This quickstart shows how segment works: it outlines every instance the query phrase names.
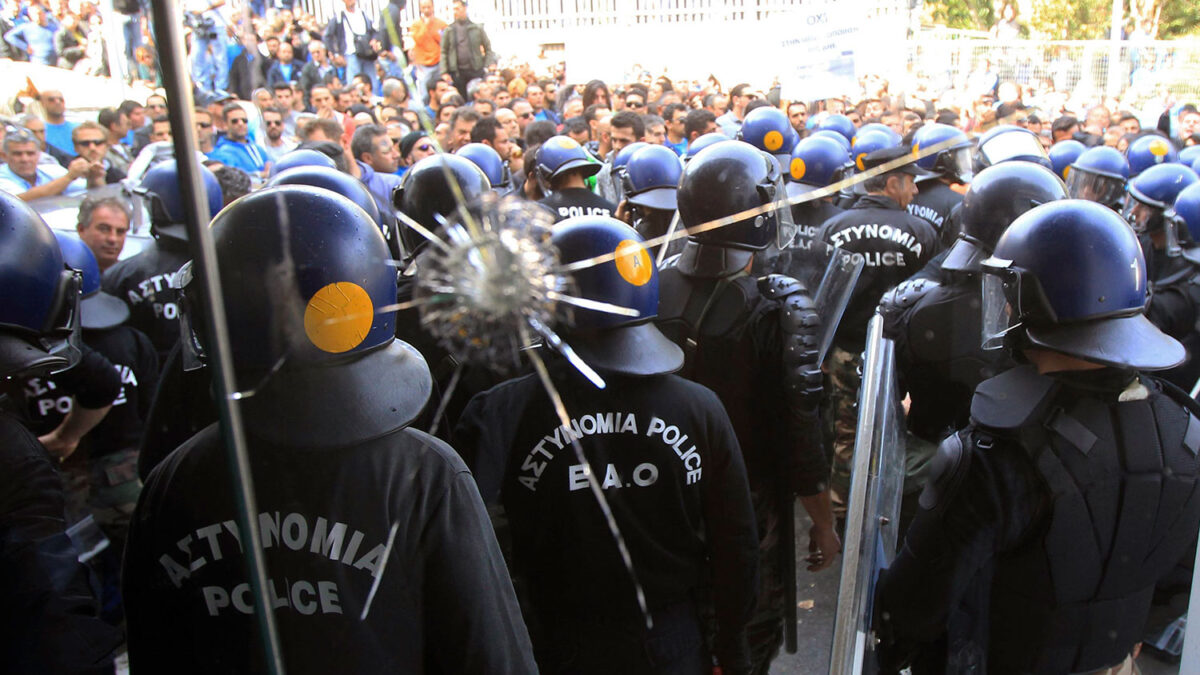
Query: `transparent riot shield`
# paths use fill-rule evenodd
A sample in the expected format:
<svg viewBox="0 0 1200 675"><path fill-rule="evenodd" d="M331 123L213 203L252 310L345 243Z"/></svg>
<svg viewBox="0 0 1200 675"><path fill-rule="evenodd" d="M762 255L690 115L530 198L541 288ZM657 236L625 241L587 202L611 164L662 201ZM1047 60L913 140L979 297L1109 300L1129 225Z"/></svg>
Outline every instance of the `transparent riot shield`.
<svg viewBox="0 0 1200 675"><path fill-rule="evenodd" d="M853 675L876 672L874 628L872 624L874 590L879 574L894 559L898 542L898 521L904 477L904 430L903 413L897 395L893 343L882 336L883 318L877 315L870 321L859 402L859 411L843 552L843 563L835 618L830 675Z"/></svg>
<svg viewBox="0 0 1200 675"><path fill-rule="evenodd" d="M771 251L770 255L763 256L762 274L783 274L802 282L812 295L815 307L822 320L819 344L819 360L823 361L839 324L864 264L862 255L833 247L822 241L800 236L793 239L790 246L784 249Z"/></svg>

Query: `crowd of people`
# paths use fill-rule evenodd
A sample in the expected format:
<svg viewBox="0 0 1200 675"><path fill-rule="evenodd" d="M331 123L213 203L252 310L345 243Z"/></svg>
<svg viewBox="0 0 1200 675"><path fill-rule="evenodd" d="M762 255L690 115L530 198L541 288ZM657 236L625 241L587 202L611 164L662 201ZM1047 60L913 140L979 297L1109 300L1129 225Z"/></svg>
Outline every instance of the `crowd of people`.
<svg viewBox="0 0 1200 675"><path fill-rule="evenodd" d="M0 460L5 466L0 534L8 576L1 657L18 672L103 672L127 648L133 671L260 672L264 655L250 636L255 604L270 602L291 671L767 673L784 642L796 502L811 520L809 570L834 565L845 533L863 378L873 316L894 345L906 426L901 551L880 581L875 622L883 671L1087 673L1131 673L1156 589L1188 584L1200 512L1200 407L1189 394L1200 380L1200 110L1172 100L1151 111L1104 99L1077 101L999 77L986 62L961 82L896 84L866 76L849 96L788 101L778 88L635 74L628 83L571 83L562 64L504 66L461 0L446 23L422 0L416 22L401 26L402 2L373 17L346 0L324 25L284 1L186 4L195 145L213 231L257 502L267 588L251 588L212 382L205 293L195 277L167 95L115 102L89 118L72 110L69 91L26 89L4 131L0 172L0 374ZM8 55L104 74L103 18L92 3L5 2ZM144 6L117 2L129 74L153 87L162 84ZM863 269L841 316L814 305L825 260L812 249L852 253ZM75 233L51 232L28 204L59 195L80 197ZM527 334L482 335L492 315L516 303ZM144 207L151 237L135 256L123 251ZM494 342L526 347L538 335L534 356L503 364ZM492 241L462 219L515 229ZM78 557L83 531L108 542ZM568 319L544 307L575 305Z"/></svg>

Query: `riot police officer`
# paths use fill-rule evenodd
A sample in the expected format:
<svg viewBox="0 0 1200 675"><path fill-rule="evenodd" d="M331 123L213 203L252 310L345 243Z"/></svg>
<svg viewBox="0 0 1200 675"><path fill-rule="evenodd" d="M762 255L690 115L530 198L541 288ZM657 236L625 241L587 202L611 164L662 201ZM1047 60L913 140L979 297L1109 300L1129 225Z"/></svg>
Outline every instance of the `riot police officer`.
<svg viewBox="0 0 1200 675"><path fill-rule="evenodd" d="M825 432L832 437L835 497L845 498L849 489L849 472L856 421L855 403L861 379L858 373L865 344L867 324L883 294L921 269L937 252L939 245L937 234L929 223L908 213L905 208L916 193L914 177L927 174L912 162L864 181L867 192L852 208L827 221L818 233L818 239L837 247L863 255L865 265L837 331L828 361L831 389L829 422L833 426ZM871 153L864 158L864 170L912 156L902 146Z"/></svg>
<svg viewBox="0 0 1200 675"><path fill-rule="evenodd" d="M685 351L684 376L716 391L729 414L746 462L758 528L761 570L757 609L748 630L755 673L766 673L782 642L786 579L795 572L779 554L792 558L781 538L789 542L794 498L798 494L815 526L810 534L811 570L827 567L841 547L834 530L828 485L828 467L820 441L818 409L822 388L815 344L821 318L814 311L809 290L796 280L775 275L757 279L748 274L757 254L775 245L780 225L789 221L790 209L780 200L785 192L776 160L742 141L726 141L706 147L688 162L682 176L678 196L681 223L688 229L755 208L764 212L690 236L682 253L662 270L657 325Z"/></svg>
<svg viewBox="0 0 1200 675"><path fill-rule="evenodd" d="M343 196L318 188L286 185L249 194L218 216L212 226L228 322L236 387L255 392L240 401L260 512L267 581L279 622L282 656L289 667L313 671L410 672L432 668L448 672L534 672L531 650L504 564L473 481L453 448L408 426L426 403L432 384L421 355L394 336L395 271L383 236L367 214ZM247 671L257 669L252 610L235 519L236 508L222 435L214 423L184 444L151 472L133 520L124 571L130 663L133 670ZM190 281L181 291L189 321L208 305ZM190 347L209 343L203 332L184 343Z"/></svg>
<svg viewBox="0 0 1200 675"><path fill-rule="evenodd" d="M979 383L1010 365L1000 352L981 350L978 338L981 329L980 298L980 262L990 255L998 239L1013 220L1034 207L1067 197L1062 181L1045 168L1026 162L1006 162L986 169L975 177L963 198L961 210L962 231L942 261L940 278L910 278L882 296L878 309L885 319L884 334L895 342L900 379L912 398L908 413L908 429L927 442L935 443L968 422L970 397Z"/></svg>
<svg viewBox="0 0 1200 675"><path fill-rule="evenodd" d="M1122 209L1125 193L1125 187L1130 175L1129 161L1118 151L1105 145L1085 150L1070 166L1066 181L1069 196L1074 199L1084 199L1100 203L1118 212Z"/></svg>
<svg viewBox="0 0 1200 675"><path fill-rule="evenodd" d="M592 215L612 217L616 210L616 205L588 189L584 180L599 173L602 165L591 158L577 142L566 136L555 136L543 143L538 150L535 167L537 179L546 197L538 202L551 210L559 221L575 216Z"/></svg>
<svg viewBox="0 0 1200 675"><path fill-rule="evenodd" d="M631 225L645 240L667 235L675 216L677 207L677 189L682 167L679 157L672 151L664 146L647 145L632 154L621 174L624 198L617 210L618 218ZM661 248L666 248L671 255L677 253L683 248L683 237L650 247L652 258L657 259Z"/></svg>
<svg viewBox="0 0 1200 675"><path fill-rule="evenodd" d="M1130 651L1141 639L1156 580L1179 560L1200 524L1200 502L1197 498L1200 442L1195 433L1200 409L1184 392L1142 372L1170 367L1184 359L1183 346L1159 331L1142 315L1148 293L1147 271L1136 237L1114 212L1093 202L1062 200L1034 208L1013 222L982 266L985 276L984 315L990 334L1024 364L980 384L971 405L971 424L941 443L932 477L920 499L921 509L898 556L881 580L876 607L892 646L889 666L901 666L913 646L957 629L970 636L950 658L959 672L1088 673L1131 663ZM967 615L956 611L965 597L974 594L987 599Z"/></svg>
<svg viewBox="0 0 1200 675"><path fill-rule="evenodd" d="M1149 167L1130 180L1123 214L1140 237L1149 272L1152 294L1146 314L1156 326L1182 343L1190 357L1182 366L1162 373L1164 378L1189 391L1200 376L1200 335L1197 331L1197 322L1200 318L1200 269L1183 252L1180 236L1189 237L1186 228L1178 228L1170 213L1178 195L1187 187L1200 181L1192 170L1179 163L1168 163Z"/></svg>
<svg viewBox="0 0 1200 675"><path fill-rule="evenodd" d="M42 673L112 673L112 653L121 642L120 632L98 619L85 568L77 560L78 553L65 532L63 493L59 477L49 455L32 434L7 412L0 408L0 566L6 571L0 583L0 655L5 671L19 675ZM31 208L12 195L0 193L0 302L0 378L25 377L62 371L78 362L79 298L81 283L78 273L68 269L51 230Z"/></svg>
<svg viewBox="0 0 1200 675"><path fill-rule="evenodd" d="M658 306L659 273L635 230L613 219L592 216L565 220L555 226L552 240L564 264L615 252L616 259L574 273L575 288L581 298L637 309L636 318L580 309L562 330L566 342L605 379L601 390L561 359L547 355L550 376L571 420L566 426L536 374L510 380L474 397L464 412L455 434L486 499L499 498L512 531L515 566L531 600L527 614L543 673L708 673L713 667L704 645L703 596L711 596L718 627L711 649L724 673L747 673L751 664L744 633L754 603L758 550L746 471L732 425L718 398L709 389L671 374L683 365L683 352L651 323ZM589 470L608 500L642 589L634 586L588 485ZM654 625L648 628L639 610L637 591L642 590ZM571 446L575 438L586 465Z"/></svg>
<svg viewBox="0 0 1200 675"><path fill-rule="evenodd" d="M843 179L850 161L849 155L840 144L832 139L821 136L811 136L802 140L795 145L789 160L785 165L787 181L786 190L789 200L839 182ZM815 238L819 228L828 220L845 210L834 205L835 194L792 204L792 217L797 229L797 235L809 239Z"/></svg>
<svg viewBox="0 0 1200 675"><path fill-rule="evenodd" d="M169 352L179 337L177 290L171 287L171 277L190 257L184 218L184 205L179 186L179 176L175 160L170 160L155 166L144 176L141 185L150 203L151 233L154 239L138 254L117 263L103 273L102 286L104 291L124 300L129 306L131 314L129 324L149 336L158 352L160 363L164 362ZM223 197L217 178L207 168L201 167L200 172L203 179L211 217L222 209Z"/></svg>
<svg viewBox="0 0 1200 675"><path fill-rule="evenodd" d="M963 131L948 125L932 123L921 126L913 135L913 153L917 154L924 148L947 144L945 148L917 160L917 166L934 174L918 181L918 193L907 206L908 213L930 222L948 248L953 242L953 237L947 238L943 233L951 212L963 201L963 192L952 188L953 185L965 186L971 182L973 175L971 160L971 142Z"/></svg>

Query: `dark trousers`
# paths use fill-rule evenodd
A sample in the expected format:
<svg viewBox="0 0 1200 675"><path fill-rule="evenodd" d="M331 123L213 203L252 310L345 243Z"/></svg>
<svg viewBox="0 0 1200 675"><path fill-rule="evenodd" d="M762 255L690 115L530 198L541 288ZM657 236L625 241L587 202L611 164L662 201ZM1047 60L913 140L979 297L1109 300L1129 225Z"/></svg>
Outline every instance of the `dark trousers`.
<svg viewBox="0 0 1200 675"><path fill-rule="evenodd" d="M472 102L467 90L467 86L470 81L474 79L484 78L486 74L483 70L477 70L461 69L451 74L454 86L467 103Z"/></svg>
<svg viewBox="0 0 1200 675"><path fill-rule="evenodd" d="M547 631L550 643L538 652L539 669L549 675L611 675L618 673L633 675L711 675L712 664L702 633L700 621L694 603L682 602L651 613L655 627L647 632L641 619L619 622L576 620L559 621Z"/></svg>

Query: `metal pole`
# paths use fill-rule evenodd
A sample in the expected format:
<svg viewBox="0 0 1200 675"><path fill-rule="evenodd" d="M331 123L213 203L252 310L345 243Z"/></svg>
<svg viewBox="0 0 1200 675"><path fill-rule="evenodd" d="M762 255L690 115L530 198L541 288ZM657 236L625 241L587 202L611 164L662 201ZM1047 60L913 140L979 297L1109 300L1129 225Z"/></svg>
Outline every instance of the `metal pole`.
<svg viewBox="0 0 1200 675"><path fill-rule="evenodd" d="M193 262L193 271L205 297L206 336L210 336L208 366L212 369L223 440L227 453L237 507L237 520L250 583L266 670L271 675L281 675L285 672L273 610L267 590L268 580L258 524L258 511L239 408L234 399L237 389L214 243L208 227L210 218L206 192L196 157L193 114L194 105L182 34L182 17L177 0L152 0L154 27L165 87L171 105L168 110Z"/></svg>

